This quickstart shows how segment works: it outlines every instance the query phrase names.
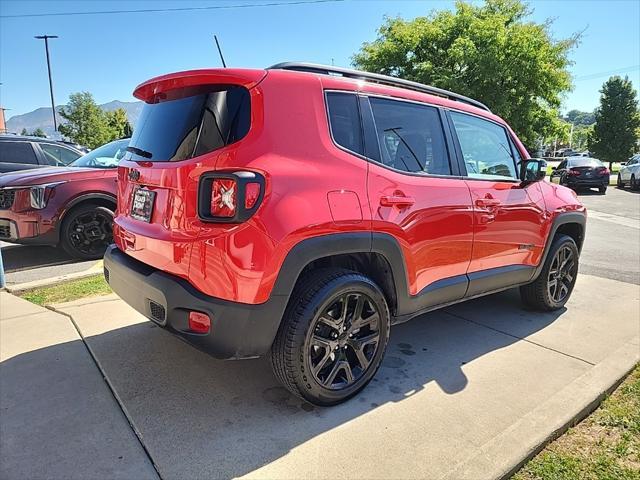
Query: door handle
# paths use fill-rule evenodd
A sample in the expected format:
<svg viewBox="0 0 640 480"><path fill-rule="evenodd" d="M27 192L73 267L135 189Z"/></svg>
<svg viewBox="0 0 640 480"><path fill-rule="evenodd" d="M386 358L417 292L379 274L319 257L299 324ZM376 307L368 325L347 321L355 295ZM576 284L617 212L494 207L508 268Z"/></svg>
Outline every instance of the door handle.
<svg viewBox="0 0 640 480"><path fill-rule="evenodd" d="M475 202L476 206L481 207L495 207L500 205L501 203L499 199L489 198L480 198L482 199L477 199Z"/></svg>
<svg viewBox="0 0 640 480"><path fill-rule="evenodd" d="M390 206L407 207L412 205L415 203L415 199L411 197L401 196L381 196L380 199L380 206Z"/></svg>

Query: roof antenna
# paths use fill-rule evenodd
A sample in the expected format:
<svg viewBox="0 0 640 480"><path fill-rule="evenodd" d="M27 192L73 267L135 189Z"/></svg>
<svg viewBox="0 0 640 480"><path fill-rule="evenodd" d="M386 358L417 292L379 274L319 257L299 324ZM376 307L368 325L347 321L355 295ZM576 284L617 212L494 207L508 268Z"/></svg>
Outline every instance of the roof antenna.
<svg viewBox="0 0 640 480"><path fill-rule="evenodd" d="M226 65L222 52L219 42L217 38L217 35L214 34L214 38L219 54L224 68L226 68Z"/></svg>

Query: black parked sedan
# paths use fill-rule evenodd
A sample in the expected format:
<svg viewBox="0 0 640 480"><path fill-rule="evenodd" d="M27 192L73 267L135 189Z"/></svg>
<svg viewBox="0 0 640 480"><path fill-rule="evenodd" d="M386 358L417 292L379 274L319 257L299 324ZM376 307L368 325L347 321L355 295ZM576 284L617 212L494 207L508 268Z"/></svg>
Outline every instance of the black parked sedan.
<svg viewBox="0 0 640 480"><path fill-rule="evenodd" d="M584 188L598 188L599 192L604 194L609 184L610 173L607 167L599 160L587 157L569 157L564 160L555 168L554 168L550 177L551 182L560 184L576 190Z"/></svg>

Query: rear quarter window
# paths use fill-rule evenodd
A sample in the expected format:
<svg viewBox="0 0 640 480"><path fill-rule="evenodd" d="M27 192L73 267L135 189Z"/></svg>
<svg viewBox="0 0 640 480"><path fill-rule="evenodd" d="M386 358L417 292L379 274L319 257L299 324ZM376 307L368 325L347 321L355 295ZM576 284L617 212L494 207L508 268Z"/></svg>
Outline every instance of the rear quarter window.
<svg viewBox="0 0 640 480"><path fill-rule="evenodd" d="M250 126L250 94L243 86L199 86L187 92L171 92L171 99L158 98L155 103L145 104L129 145L129 152L124 158L135 160L149 160L154 162L171 161L179 161L202 155L236 142L243 138L248 133Z"/></svg>
<svg viewBox="0 0 640 480"><path fill-rule="evenodd" d="M31 164L37 165L38 163L36 155L30 142L19 142L6 141L0 142L0 163Z"/></svg>

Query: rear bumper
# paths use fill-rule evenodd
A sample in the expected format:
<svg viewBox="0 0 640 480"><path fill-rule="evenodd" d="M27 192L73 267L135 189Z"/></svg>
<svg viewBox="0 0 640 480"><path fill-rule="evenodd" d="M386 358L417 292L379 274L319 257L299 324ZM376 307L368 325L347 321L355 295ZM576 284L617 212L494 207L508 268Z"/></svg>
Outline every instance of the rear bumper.
<svg viewBox="0 0 640 480"><path fill-rule="evenodd" d="M267 302L255 305L232 302L205 295L183 279L156 269L133 259L113 245L107 249L104 259L105 278L114 292L135 309L146 317L198 348L220 359L249 358L259 356L268 352L275 337L289 296L273 295ZM211 331L207 334L191 333L188 327L188 311L196 311L208 314L211 320Z"/></svg>
<svg viewBox="0 0 640 480"><path fill-rule="evenodd" d="M592 187L609 186L609 176L605 177L594 178L584 179L571 179L571 176L567 180L567 186L572 187Z"/></svg>

